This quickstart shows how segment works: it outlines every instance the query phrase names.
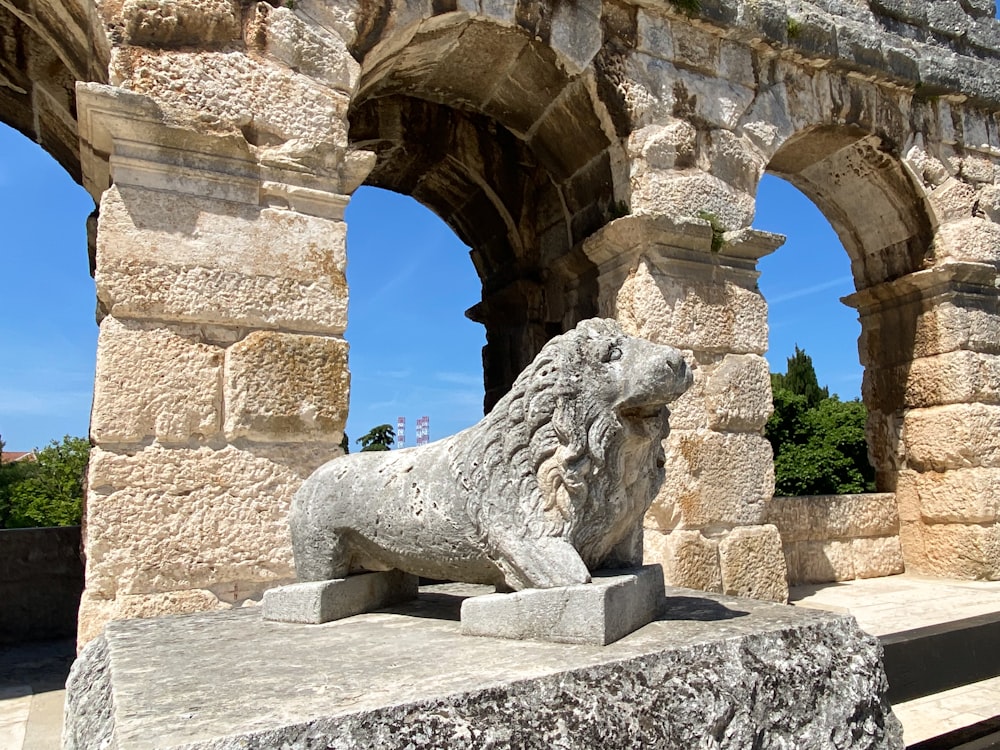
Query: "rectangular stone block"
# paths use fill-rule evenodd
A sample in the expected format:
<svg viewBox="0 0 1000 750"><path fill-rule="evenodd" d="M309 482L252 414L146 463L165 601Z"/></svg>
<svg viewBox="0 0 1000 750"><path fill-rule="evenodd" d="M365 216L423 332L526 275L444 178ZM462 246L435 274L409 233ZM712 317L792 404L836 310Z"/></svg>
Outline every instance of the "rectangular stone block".
<svg viewBox="0 0 1000 750"><path fill-rule="evenodd" d="M155 319L341 334L346 328L347 297L346 274L346 224L297 212L174 193L166 200L164 192L133 186L117 186L103 194L99 221L96 277L98 297L104 311L121 318Z"/></svg>
<svg viewBox="0 0 1000 750"><path fill-rule="evenodd" d="M242 438L280 442L311 440L339 442L347 416L350 377L347 367L348 344L341 339L260 331L255 331L226 351L224 386L225 406L225 433L230 440Z"/></svg>
<svg viewBox="0 0 1000 750"><path fill-rule="evenodd" d="M341 453L335 445L278 447L254 445L253 450L231 445L217 450L209 447L170 449L154 445L129 455L96 448L92 451L88 480L88 529L86 545L88 591L96 598L112 600L121 595L155 594L185 589L210 589L221 595L234 586L259 592L264 587L294 581L287 515L291 497L303 480L321 463Z"/></svg>
<svg viewBox="0 0 1000 750"><path fill-rule="evenodd" d="M121 750L182 747L192 750L232 747L442 748L490 746L525 750L658 747L742 750L758 745L809 748L820 738L827 750L903 750L901 728L889 707L877 640L859 630L853 619L825 612L668 588L668 614L607 647L474 638L461 635L459 622L450 619L456 597L443 590L389 612L363 615L320 627L271 622L248 610L115 622L81 654L68 680L64 750L114 746Z"/></svg>
<svg viewBox="0 0 1000 750"><path fill-rule="evenodd" d="M896 493L901 499L901 514L904 502L908 521L922 520L926 523L991 523L997 520L1000 509L1000 469L988 468L973 468L941 472L916 472L907 470L900 473Z"/></svg>
<svg viewBox="0 0 1000 750"><path fill-rule="evenodd" d="M797 543L797 558L798 570L792 574L793 579L802 583L817 583L852 580L856 577L854 563L853 540L834 540L832 541L807 541Z"/></svg>
<svg viewBox="0 0 1000 750"><path fill-rule="evenodd" d="M993 580L1000 578L1000 525L956 524L924 524L921 530L926 566L921 572L945 577Z"/></svg>
<svg viewBox="0 0 1000 750"><path fill-rule="evenodd" d="M675 268L671 271L669 260L663 262L664 268L660 269L651 261L644 260L622 285L614 304L614 315L630 333L660 343L667 343L680 349L703 352L763 354L767 348L767 318L766 303L758 292L732 280L704 278L698 279L696 270L684 278L677 278Z"/></svg>
<svg viewBox="0 0 1000 750"><path fill-rule="evenodd" d="M905 568L900 541L898 536L876 537L859 538L852 541L852 550L854 573L856 578L871 578L902 574Z"/></svg>
<svg viewBox="0 0 1000 750"><path fill-rule="evenodd" d="M723 589L725 593L784 603L788 600L787 576L780 535L773 525L739 527L731 530L719 542L719 557Z"/></svg>
<svg viewBox="0 0 1000 750"><path fill-rule="evenodd" d="M705 430L673 430L665 442L665 480L646 517L646 526L666 531L681 525L698 528L716 524L737 525L756 525L762 523L766 513L766 504L773 494L774 482L773 463L770 443L761 435L754 433L722 433Z"/></svg>
<svg viewBox="0 0 1000 750"><path fill-rule="evenodd" d="M672 585L705 591L722 592L722 584L719 560L719 542L706 537L698 530L675 529L667 534L654 529L645 529L644 534L644 563L649 564L659 564L663 566L665 579Z"/></svg>
<svg viewBox="0 0 1000 750"><path fill-rule="evenodd" d="M922 472L979 467L1000 468L1000 405L970 404L957 404L948 406L911 410L904 415L902 430L902 442L908 466Z"/></svg>
<svg viewBox="0 0 1000 750"><path fill-rule="evenodd" d="M354 575L343 579L297 583L267 590L263 595L262 616L268 620L293 623L320 624L375 610L415 598L418 592L418 578L397 570Z"/></svg>
<svg viewBox="0 0 1000 750"><path fill-rule="evenodd" d="M660 612L664 604L663 570L658 564L628 571L608 571L594 574L592 583L546 589L530 589L504 594L490 594L468 598L463 602L461 615L462 633L466 635L523 640L537 640L559 643L605 645L616 641L652 621Z"/></svg>
<svg viewBox="0 0 1000 750"><path fill-rule="evenodd" d="M885 369L867 368L864 375L863 394L866 402L879 404L883 410L930 407L951 404L976 402L1000 404L1000 356L963 350L915 360L905 365Z"/></svg>
<svg viewBox="0 0 1000 750"><path fill-rule="evenodd" d="M199 329L192 327L159 325L134 321L122 321L108 315L102 322L99 335L94 397L90 428L91 437L100 444L133 443L154 439L162 443L186 443L192 439L206 440L221 434L221 379L224 349L203 342Z"/></svg>

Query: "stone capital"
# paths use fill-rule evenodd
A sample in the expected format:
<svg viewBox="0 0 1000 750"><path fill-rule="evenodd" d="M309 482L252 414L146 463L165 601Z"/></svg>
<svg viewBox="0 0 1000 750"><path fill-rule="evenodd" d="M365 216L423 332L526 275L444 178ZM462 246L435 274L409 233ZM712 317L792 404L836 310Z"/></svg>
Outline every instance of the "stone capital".
<svg viewBox="0 0 1000 750"><path fill-rule="evenodd" d="M840 299L843 303L856 309L862 317L883 312L914 303L927 302L941 297L966 298L981 297L995 301L999 282L997 269L993 264L970 262L948 262L860 290Z"/></svg>
<svg viewBox="0 0 1000 750"><path fill-rule="evenodd" d="M80 83L77 87L81 157L84 186L97 201L112 184L134 186L261 207L283 208L327 219L342 220L349 195L363 181L374 164L374 154L360 151L324 155L321 164L303 163L290 154L284 162L271 153L262 158L240 133L200 133L172 123L151 98L104 84Z"/></svg>

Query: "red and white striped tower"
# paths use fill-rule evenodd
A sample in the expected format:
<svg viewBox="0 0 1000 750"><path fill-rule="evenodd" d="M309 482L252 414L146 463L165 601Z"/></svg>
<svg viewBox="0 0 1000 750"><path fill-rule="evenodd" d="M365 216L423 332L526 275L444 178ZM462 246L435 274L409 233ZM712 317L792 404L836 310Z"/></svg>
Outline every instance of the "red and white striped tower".
<svg viewBox="0 0 1000 750"><path fill-rule="evenodd" d="M429 417L424 416L417 419L416 436L417 444L418 446L427 444L429 441Z"/></svg>

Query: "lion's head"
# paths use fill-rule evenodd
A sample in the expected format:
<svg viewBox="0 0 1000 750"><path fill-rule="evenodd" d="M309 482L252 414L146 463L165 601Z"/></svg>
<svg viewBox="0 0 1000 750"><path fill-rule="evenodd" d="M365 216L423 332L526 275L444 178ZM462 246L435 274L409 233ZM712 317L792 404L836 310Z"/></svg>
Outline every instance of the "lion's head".
<svg viewBox="0 0 1000 750"><path fill-rule="evenodd" d="M471 491L470 517L475 519L485 543L494 524L520 525L525 537L560 536L570 541L591 570L601 565L614 546L639 524L659 485L662 463L662 441L668 429L666 404L687 390L692 377L679 351L626 335L614 320L592 319L549 341L480 425L475 439L463 442L460 454L452 456L452 462Z"/></svg>

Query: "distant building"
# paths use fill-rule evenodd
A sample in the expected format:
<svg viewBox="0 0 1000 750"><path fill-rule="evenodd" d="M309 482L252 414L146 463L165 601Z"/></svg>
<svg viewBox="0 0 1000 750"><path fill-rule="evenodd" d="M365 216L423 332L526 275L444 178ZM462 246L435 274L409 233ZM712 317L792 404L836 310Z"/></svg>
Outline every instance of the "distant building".
<svg viewBox="0 0 1000 750"><path fill-rule="evenodd" d="M32 451L27 452L11 451L12 452L5 451L0 454L0 463L4 464L22 461L33 461L37 460L36 454Z"/></svg>

